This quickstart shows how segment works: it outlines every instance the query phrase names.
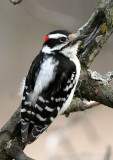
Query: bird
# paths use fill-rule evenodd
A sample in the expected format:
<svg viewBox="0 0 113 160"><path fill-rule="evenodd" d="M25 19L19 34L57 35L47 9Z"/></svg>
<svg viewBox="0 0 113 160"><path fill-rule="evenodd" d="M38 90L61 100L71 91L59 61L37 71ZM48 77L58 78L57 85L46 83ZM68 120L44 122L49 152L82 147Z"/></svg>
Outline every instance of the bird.
<svg viewBox="0 0 113 160"><path fill-rule="evenodd" d="M55 118L64 113L64 112L69 106L72 100L80 75L81 66L78 58L77 57L78 49L82 42L85 38L85 35L79 35L76 33L72 33L66 30L55 30L46 35L43 43L42 48L37 56L36 56L31 65L27 75L23 82L21 91L22 95L21 110L21 130L22 142L26 144L30 144L36 140L50 125L54 120Z"/></svg>

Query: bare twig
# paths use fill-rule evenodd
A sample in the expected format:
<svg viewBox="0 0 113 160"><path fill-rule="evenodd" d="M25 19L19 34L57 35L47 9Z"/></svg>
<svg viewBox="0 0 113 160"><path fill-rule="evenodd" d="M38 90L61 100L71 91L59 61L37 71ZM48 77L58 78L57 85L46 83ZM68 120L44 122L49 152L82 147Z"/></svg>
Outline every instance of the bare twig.
<svg viewBox="0 0 113 160"><path fill-rule="evenodd" d="M100 103L93 101L88 101L90 102L86 101L82 101L80 98L76 98L74 97L71 103L71 104L65 112L64 114L66 115L66 118L70 113L79 111L83 111L87 109L89 109L96 106L100 105Z"/></svg>
<svg viewBox="0 0 113 160"><path fill-rule="evenodd" d="M105 155L104 160L110 160L111 154L111 146L108 146L106 150L106 151Z"/></svg>
<svg viewBox="0 0 113 160"><path fill-rule="evenodd" d="M15 5L21 3L23 1L21 0L8 0Z"/></svg>

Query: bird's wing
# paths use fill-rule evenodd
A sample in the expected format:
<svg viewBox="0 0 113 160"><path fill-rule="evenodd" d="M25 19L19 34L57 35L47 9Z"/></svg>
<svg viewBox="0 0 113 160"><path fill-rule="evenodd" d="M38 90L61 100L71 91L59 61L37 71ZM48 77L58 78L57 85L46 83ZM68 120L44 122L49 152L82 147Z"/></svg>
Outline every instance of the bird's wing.
<svg viewBox="0 0 113 160"><path fill-rule="evenodd" d="M26 77L23 89L22 103L21 106L22 104L21 113L21 130L22 140L23 142L27 142L29 131L30 129L31 131L32 127L30 120L31 122L31 116L33 105L32 107L31 102L29 98L30 94L33 92L36 81L36 76L37 78L40 68L40 64L43 60L43 56L44 55L40 54L37 56L36 57L32 63L27 76Z"/></svg>

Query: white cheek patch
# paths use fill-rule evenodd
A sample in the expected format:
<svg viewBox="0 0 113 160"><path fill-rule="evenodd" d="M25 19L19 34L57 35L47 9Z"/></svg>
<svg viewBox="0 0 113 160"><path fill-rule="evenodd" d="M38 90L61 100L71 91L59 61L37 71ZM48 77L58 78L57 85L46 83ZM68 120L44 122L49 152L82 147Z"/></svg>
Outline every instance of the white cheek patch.
<svg viewBox="0 0 113 160"><path fill-rule="evenodd" d="M59 50L67 44L64 43L62 44L54 46L56 47L51 48L46 45L42 48L42 52L46 54L52 54L50 53L55 54L54 52L55 50Z"/></svg>

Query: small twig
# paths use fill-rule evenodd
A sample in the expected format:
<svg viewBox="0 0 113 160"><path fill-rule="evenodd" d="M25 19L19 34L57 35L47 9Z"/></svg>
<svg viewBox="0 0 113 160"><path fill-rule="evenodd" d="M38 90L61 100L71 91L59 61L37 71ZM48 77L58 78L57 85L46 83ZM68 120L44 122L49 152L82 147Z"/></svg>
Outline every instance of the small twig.
<svg viewBox="0 0 113 160"><path fill-rule="evenodd" d="M8 0L15 5L21 3L23 1L21 0Z"/></svg>
<svg viewBox="0 0 113 160"><path fill-rule="evenodd" d="M56 157L58 153L57 154L57 149L59 142L63 140L64 139L66 134L70 131L70 129L73 125L75 126L79 122L83 120L83 115L77 115L77 116L72 119L73 120L68 121L68 123L66 123L56 131L51 134L47 137L46 144L47 158L48 160L52 159L56 159L54 158ZM78 153L76 153L76 157L78 158L79 157ZM69 149L73 149L71 148L69 147ZM63 148L65 149L64 146ZM49 152L50 151L52 152Z"/></svg>
<svg viewBox="0 0 113 160"><path fill-rule="evenodd" d="M85 107L83 108L88 109L89 109L96 106L100 105L100 103L93 101L88 102L87 100Z"/></svg>
<svg viewBox="0 0 113 160"><path fill-rule="evenodd" d="M71 104L65 112L64 114L65 114L67 118L67 114L68 115L72 112L83 111L87 109L93 108L94 107L100 105L100 103L93 101L85 101L87 100L83 101L79 98L76 98L74 97L71 103Z"/></svg>
<svg viewBox="0 0 113 160"><path fill-rule="evenodd" d="M104 160L110 160L111 154L111 146L108 146L105 154Z"/></svg>
<svg viewBox="0 0 113 160"><path fill-rule="evenodd" d="M97 81L101 81L99 82L102 83L106 85L107 84L111 81L113 80L113 70L112 72L108 72L107 74L103 76L96 72L97 71L91 71L89 68L88 70L90 73L91 78Z"/></svg>

